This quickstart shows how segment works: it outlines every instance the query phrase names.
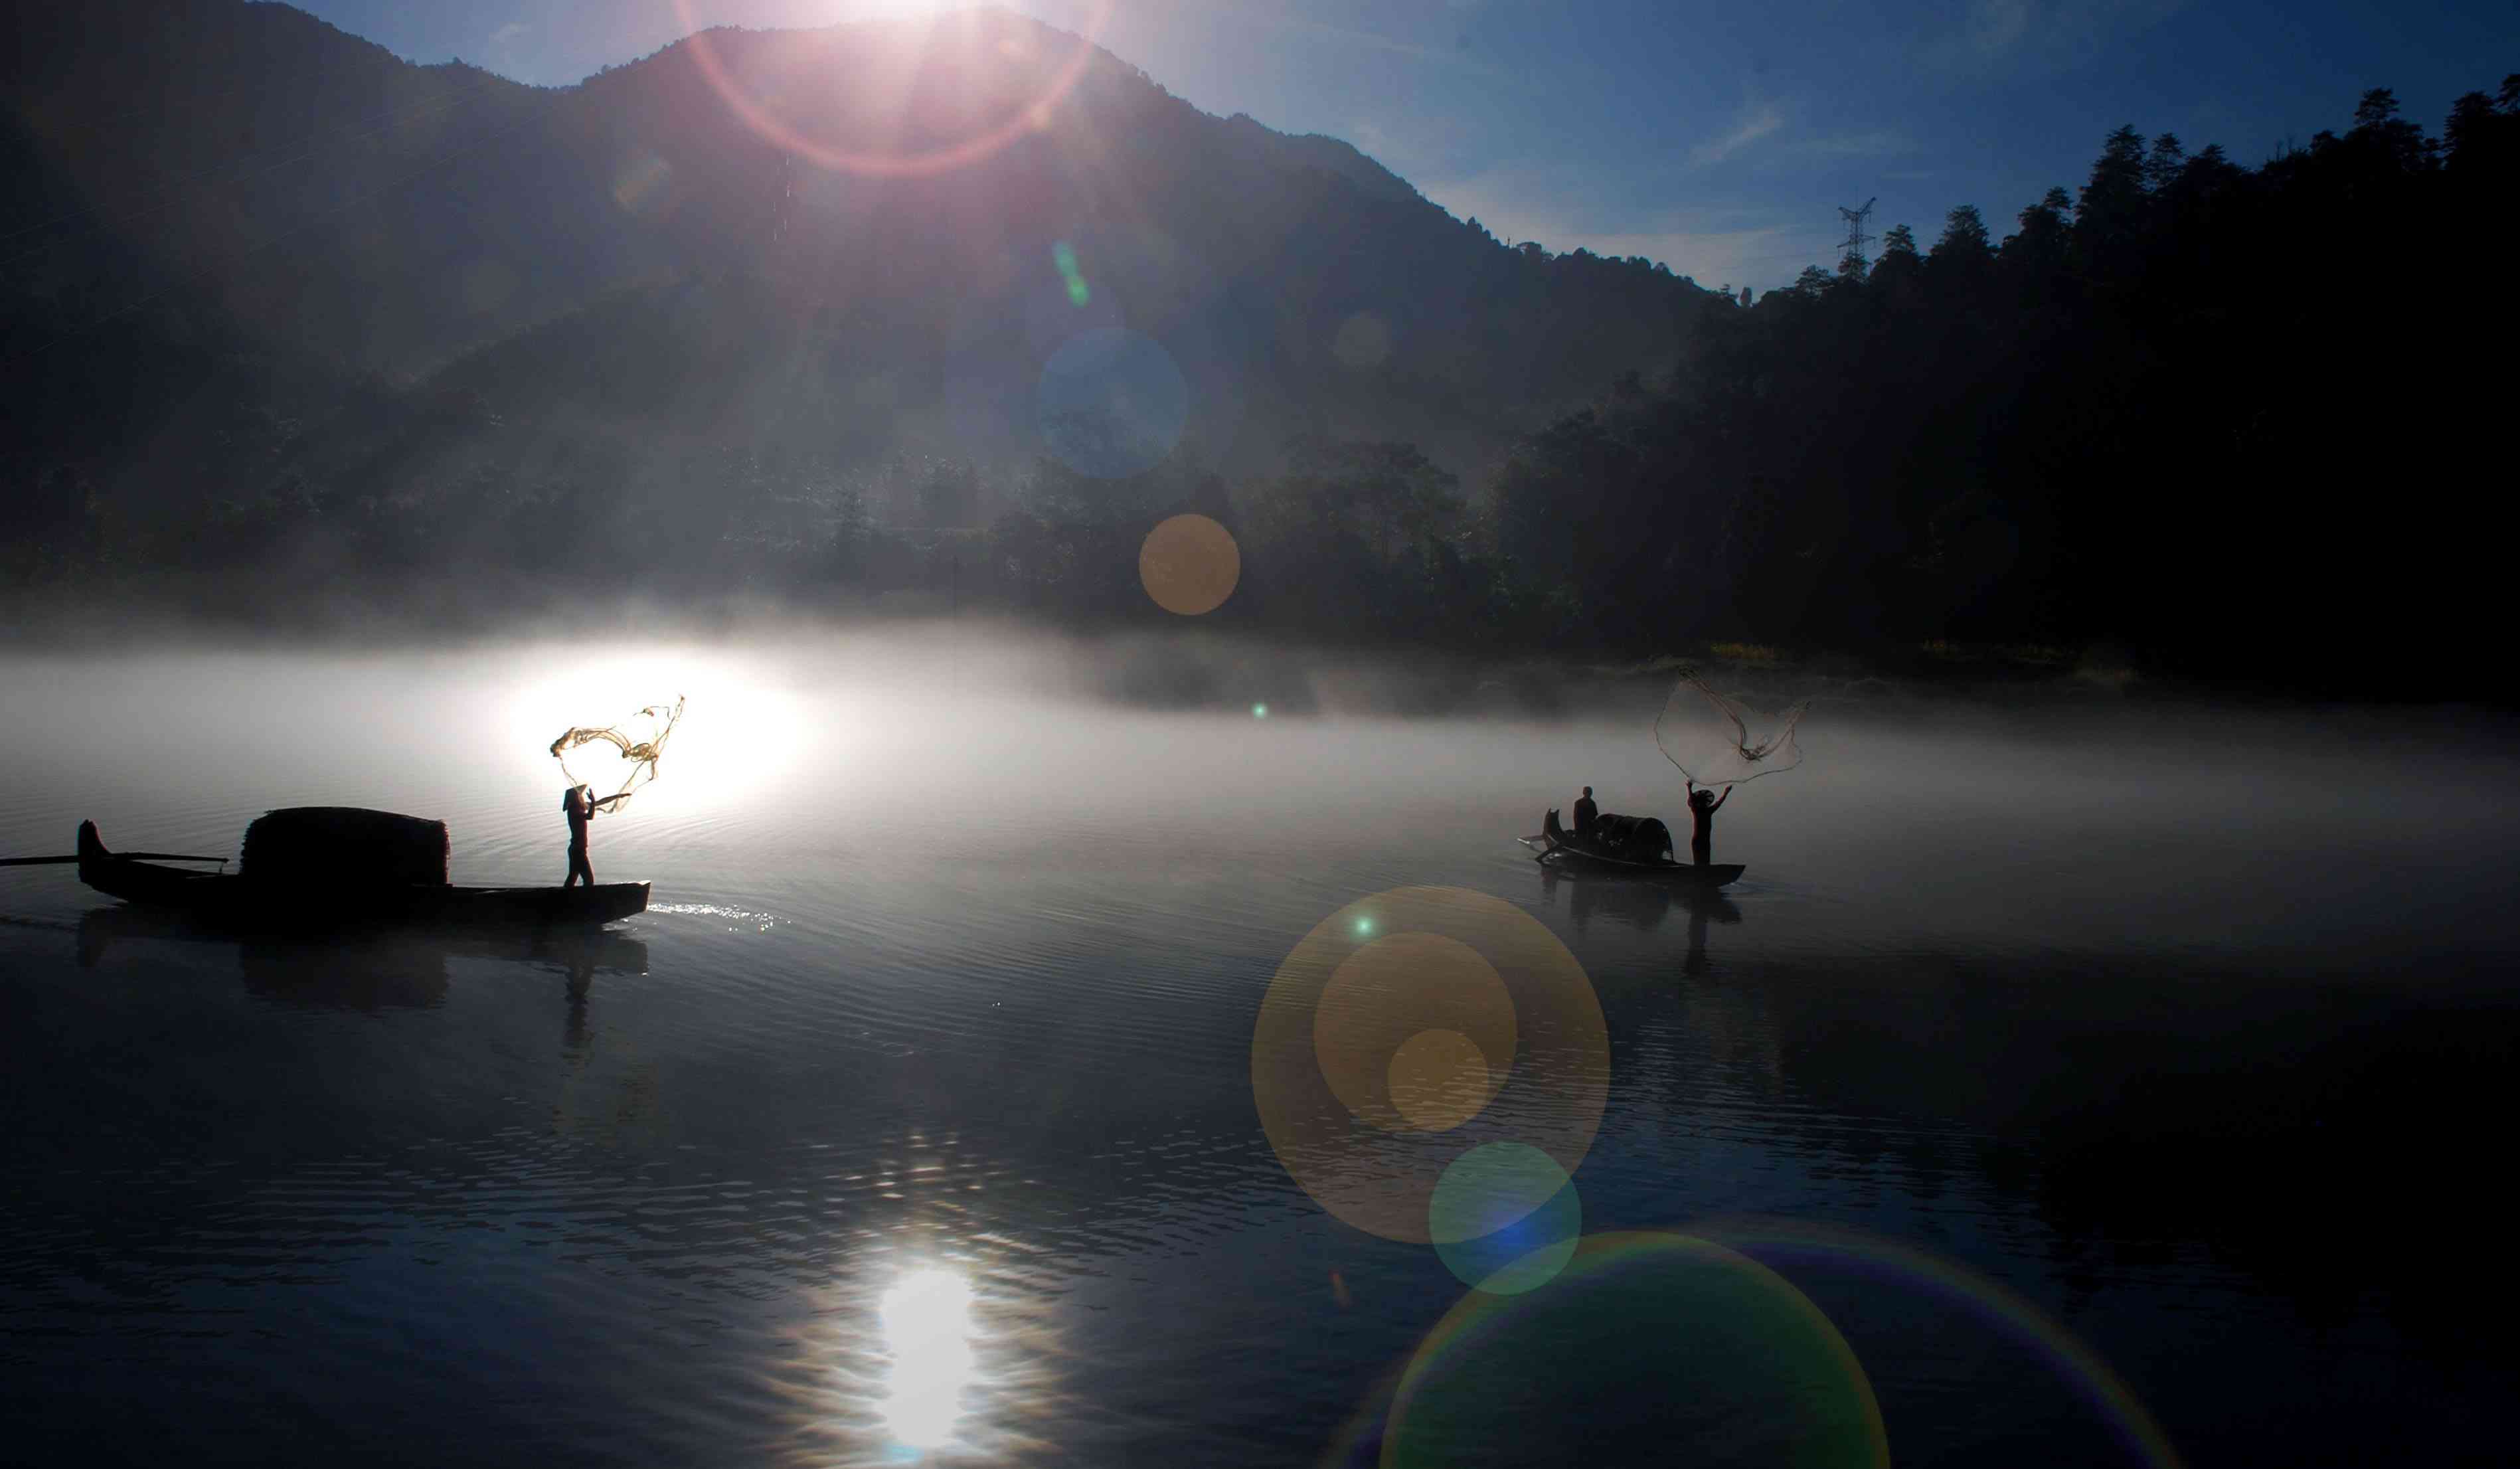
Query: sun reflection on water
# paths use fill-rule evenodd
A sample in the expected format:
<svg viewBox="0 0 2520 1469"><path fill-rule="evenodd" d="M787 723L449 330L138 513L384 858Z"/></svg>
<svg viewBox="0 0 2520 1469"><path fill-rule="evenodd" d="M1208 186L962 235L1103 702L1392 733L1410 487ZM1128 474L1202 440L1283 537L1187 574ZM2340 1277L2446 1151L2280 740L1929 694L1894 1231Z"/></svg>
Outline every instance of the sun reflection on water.
<svg viewBox="0 0 2520 1469"><path fill-rule="evenodd" d="M916 1449L935 1448L951 1442L962 1411L962 1396L974 1374L970 1287L961 1275L943 1268L923 1268L905 1275L880 1299L879 1313L890 1359L889 1392L880 1411L895 1443Z"/></svg>

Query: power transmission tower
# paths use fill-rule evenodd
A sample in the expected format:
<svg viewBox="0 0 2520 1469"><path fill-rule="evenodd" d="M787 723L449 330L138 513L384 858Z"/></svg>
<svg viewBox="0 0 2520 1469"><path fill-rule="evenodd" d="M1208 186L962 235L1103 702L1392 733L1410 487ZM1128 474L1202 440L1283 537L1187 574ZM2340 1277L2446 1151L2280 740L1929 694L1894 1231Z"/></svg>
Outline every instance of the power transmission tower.
<svg viewBox="0 0 2520 1469"><path fill-rule="evenodd" d="M1863 248L1872 237L1866 233L1864 225L1877 203L1876 196L1859 208L1839 207L1838 211L1848 224L1849 232L1843 248L1842 261L1848 259L1863 260Z"/></svg>

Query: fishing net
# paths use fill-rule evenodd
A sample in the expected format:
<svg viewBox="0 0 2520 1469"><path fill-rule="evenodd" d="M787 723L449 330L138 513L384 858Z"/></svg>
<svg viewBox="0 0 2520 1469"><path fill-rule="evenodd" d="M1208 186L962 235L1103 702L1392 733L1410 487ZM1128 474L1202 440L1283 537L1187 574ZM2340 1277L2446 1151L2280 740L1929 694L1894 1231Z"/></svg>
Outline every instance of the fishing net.
<svg viewBox="0 0 2520 1469"><path fill-rule="evenodd" d="M570 769L568 753L589 745L606 744L616 750L621 764L619 788L609 795L596 797L596 804L618 808L626 804L632 794L656 778L661 753L682 712L683 702L679 697L672 706L652 705L613 727L573 727L555 740L549 749L571 786L592 785ZM602 773L608 779L614 771L608 769Z"/></svg>
<svg viewBox="0 0 2520 1469"><path fill-rule="evenodd" d="M1797 702L1778 716L1772 734L1754 742L1750 732L1749 714L1737 701L1715 692L1693 672L1684 672L1655 722L1655 742L1669 760L1698 786L1724 787L1797 765L1802 757L1794 733L1808 702Z"/></svg>

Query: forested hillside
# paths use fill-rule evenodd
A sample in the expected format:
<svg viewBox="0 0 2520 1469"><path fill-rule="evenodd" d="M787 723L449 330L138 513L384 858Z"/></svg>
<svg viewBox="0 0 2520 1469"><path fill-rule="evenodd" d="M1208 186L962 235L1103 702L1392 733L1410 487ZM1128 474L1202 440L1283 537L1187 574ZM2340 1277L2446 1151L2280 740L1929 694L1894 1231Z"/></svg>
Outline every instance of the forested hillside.
<svg viewBox="0 0 2520 1469"><path fill-rule="evenodd" d="M1201 115L1121 61L1028 20L987 12L940 26L705 33L568 89L527 89L464 66L418 68L280 5L186 0L44 12L1 69L7 271L0 279L0 387L12 404L0 574L22 606L146 605L316 626L342 611L430 620L627 592L850 606L893 592L1079 623L1159 618L1136 587L1135 545L1154 517L1187 506L1218 516L1241 540L1245 584L1217 622L1321 638L1642 653L1722 638L1885 652L1940 642L2117 648L2138 663L2290 685L2347 686L2382 663L2443 686L2491 613L2480 515L2498 495L2516 288L2493 263L2520 161L2520 79L2462 98L2438 138L2371 91L2344 129L2256 165L2126 127L2107 135L2089 177L1992 226L1973 207L1752 302L1647 262L1504 246L1343 144Z"/></svg>
<svg viewBox="0 0 2520 1469"><path fill-rule="evenodd" d="M2159 666L2321 687L2466 686L2497 609L2490 525L2510 479L2508 345L2520 324L2520 287L2489 260L2514 218L2509 191L2520 178L2520 76L2459 100L2443 138L2430 137L2381 89L2364 95L2350 126L2251 168L2166 135L2112 131L2079 190L2051 189L1997 240L1975 208L1957 208L1930 242L1894 227L1878 261L1850 261L1715 320L1675 380L1638 384L1529 440L1495 482L1494 540L1558 633L1642 644L1669 625L1718 625L1765 639L1825 645L1951 639L2119 645Z"/></svg>

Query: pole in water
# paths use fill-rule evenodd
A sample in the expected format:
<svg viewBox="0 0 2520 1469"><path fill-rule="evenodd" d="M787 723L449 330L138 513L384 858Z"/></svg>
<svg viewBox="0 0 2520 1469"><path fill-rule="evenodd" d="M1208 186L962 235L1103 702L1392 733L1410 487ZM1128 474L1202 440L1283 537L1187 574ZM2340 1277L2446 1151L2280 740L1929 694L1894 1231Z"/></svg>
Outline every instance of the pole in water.
<svg viewBox="0 0 2520 1469"><path fill-rule="evenodd" d="M129 852L113 852L112 856L147 860L214 862L225 865L231 858L199 855L142 851ZM77 854L0 858L0 867L6 867L75 863L82 859Z"/></svg>

